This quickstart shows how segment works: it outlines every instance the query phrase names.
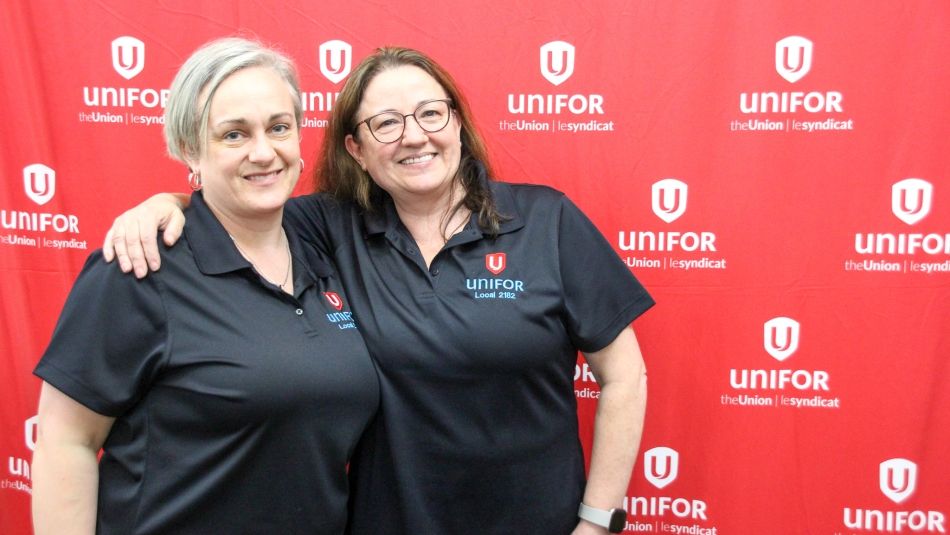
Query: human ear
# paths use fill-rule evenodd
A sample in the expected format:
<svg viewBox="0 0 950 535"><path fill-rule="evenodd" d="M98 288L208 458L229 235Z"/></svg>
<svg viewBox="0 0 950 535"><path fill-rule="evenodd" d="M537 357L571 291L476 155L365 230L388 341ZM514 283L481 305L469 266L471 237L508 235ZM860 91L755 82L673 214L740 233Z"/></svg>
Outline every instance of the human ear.
<svg viewBox="0 0 950 535"><path fill-rule="evenodd" d="M361 145L356 140L352 134L347 134L345 141L345 146L348 152L351 156L361 167L365 172L366 166L363 161Z"/></svg>

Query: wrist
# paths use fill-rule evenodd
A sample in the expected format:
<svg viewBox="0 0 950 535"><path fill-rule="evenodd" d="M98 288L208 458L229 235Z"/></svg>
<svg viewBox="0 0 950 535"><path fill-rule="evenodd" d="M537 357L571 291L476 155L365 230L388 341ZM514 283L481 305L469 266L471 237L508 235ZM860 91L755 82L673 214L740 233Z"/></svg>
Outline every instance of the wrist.
<svg viewBox="0 0 950 535"><path fill-rule="evenodd" d="M577 526L572 534L573 535L610 535L610 534L606 527L600 526L583 519L579 519Z"/></svg>
<svg viewBox="0 0 950 535"><path fill-rule="evenodd" d="M581 520L606 529L610 533L621 533L624 529L626 525L627 514L625 510L621 508L603 509L592 507L587 505L582 502L579 507L578 511L578 515Z"/></svg>

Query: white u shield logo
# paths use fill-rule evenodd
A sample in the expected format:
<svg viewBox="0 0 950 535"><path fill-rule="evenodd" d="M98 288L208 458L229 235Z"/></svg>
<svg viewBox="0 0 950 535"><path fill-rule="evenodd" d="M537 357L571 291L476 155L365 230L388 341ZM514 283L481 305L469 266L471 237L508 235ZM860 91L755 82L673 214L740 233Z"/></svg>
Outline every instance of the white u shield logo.
<svg viewBox="0 0 950 535"><path fill-rule="evenodd" d="M788 36L777 42L775 52L775 64L777 73L789 82L794 83L804 77L810 70L812 62L813 46L812 42L805 37L797 36Z"/></svg>
<svg viewBox="0 0 950 535"><path fill-rule="evenodd" d="M796 320L786 317L778 317L768 320L764 325L764 347L767 353L779 361L783 361L792 355L798 348L800 332L800 325Z"/></svg>
<svg viewBox="0 0 950 535"><path fill-rule="evenodd" d="M352 49L351 45L341 40L332 40L324 42L320 45L318 50L320 71L325 77L333 83L339 83L350 73L352 60Z"/></svg>
<svg viewBox="0 0 950 535"><path fill-rule="evenodd" d="M43 205L52 199L55 193L55 171L43 164L37 163L26 166L23 170L24 190L28 198L39 205Z"/></svg>
<svg viewBox="0 0 950 535"><path fill-rule="evenodd" d="M128 36L122 36L112 41L112 58L113 66L116 72L125 79L129 80L137 75L143 70L145 61L145 50L144 43L138 39Z"/></svg>
<svg viewBox="0 0 950 535"><path fill-rule="evenodd" d="M653 184L652 189L652 208L657 217L668 223L677 219L685 213L687 202L687 194L688 188L687 184L679 180L672 178L666 178Z"/></svg>
<svg viewBox="0 0 950 535"><path fill-rule="evenodd" d="M918 222L928 215L931 209L933 193L933 186L927 181L917 178L908 178L895 183L892 187L892 210L895 216L908 225L912 225Z"/></svg>
<svg viewBox="0 0 950 535"><path fill-rule="evenodd" d="M662 489L674 481L678 474L678 452L669 447L655 447L644 453L644 474L646 479L657 488Z"/></svg>
<svg viewBox="0 0 950 535"><path fill-rule="evenodd" d="M883 494L896 503L900 503L907 499L914 491L916 487L917 471L917 465L913 462L907 459L899 458L893 458L880 463L879 474L879 478L880 488Z"/></svg>
<svg viewBox="0 0 950 535"><path fill-rule="evenodd" d="M575 47L569 43L562 41L552 41L541 46L540 51L540 68L542 76L555 86L559 85L571 77L574 69Z"/></svg>

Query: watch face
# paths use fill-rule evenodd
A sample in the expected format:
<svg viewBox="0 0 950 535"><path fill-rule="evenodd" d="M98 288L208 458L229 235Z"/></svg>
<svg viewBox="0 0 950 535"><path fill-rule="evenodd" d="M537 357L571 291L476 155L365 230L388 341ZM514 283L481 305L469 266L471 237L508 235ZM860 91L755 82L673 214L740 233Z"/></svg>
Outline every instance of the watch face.
<svg viewBox="0 0 950 535"><path fill-rule="evenodd" d="M612 509L608 529L609 533L620 533L624 530L626 523L626 511L622 509Z"/></svg>

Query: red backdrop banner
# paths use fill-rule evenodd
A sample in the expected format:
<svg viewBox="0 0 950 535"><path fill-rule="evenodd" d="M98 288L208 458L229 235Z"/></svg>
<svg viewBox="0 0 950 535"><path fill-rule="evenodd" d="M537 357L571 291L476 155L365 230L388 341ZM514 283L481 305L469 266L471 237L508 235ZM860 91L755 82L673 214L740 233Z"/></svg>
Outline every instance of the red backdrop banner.
<svg viewBox="0 0 950 535"><path fill-rule="evenodd" d="M241 34L278 45L299 62L305 111L303 153L314 155L337 93L352 66L379 45L394 44L420 48L448 67L468 94L478 123L488 140L501 181L545 183L565 191L589 215L659 304L635 324L650 372L650 397L643 443L627 495L628 533L748 534L947 533L950 504L950 194L950 2L892 2L628 1L344 2L340 3L167 0L162 2L11 0L0 7L0 102L4 126L0 138L0 290L3 322L0 334L0 533L29 533L30 465L39 381L31 375L82 261L100 242L114 215L158 190L185 191L186 169L165 156L160 124L168 86L179 65L196 47L218 36ZM599 389L582 359L574 382L584 443L588 448Z"/></svg>

